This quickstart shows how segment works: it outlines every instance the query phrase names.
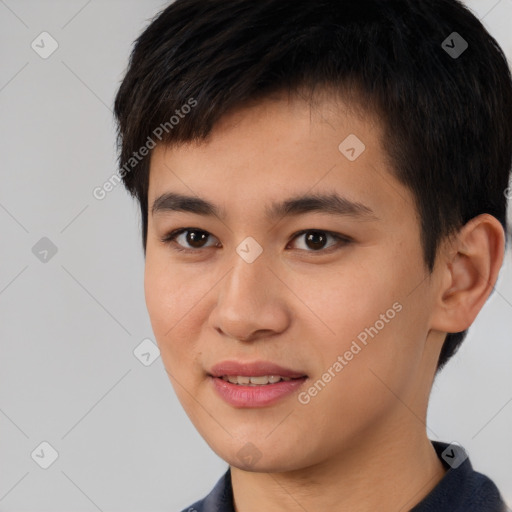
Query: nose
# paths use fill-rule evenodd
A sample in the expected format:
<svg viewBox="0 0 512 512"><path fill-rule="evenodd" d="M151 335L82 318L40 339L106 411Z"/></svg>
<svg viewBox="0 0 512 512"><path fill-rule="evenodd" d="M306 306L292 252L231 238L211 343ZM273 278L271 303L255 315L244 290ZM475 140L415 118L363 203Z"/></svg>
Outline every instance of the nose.
<svg viewBox="0 0 512 512"><path fill-rule="evenodd" d="M276 277L276 271L270 269L266 260L262 256L252 263L248 263L236 255L233 268L219 284L219 291L216 304L210 315L210 323L217 332L230 338L243 341L251 341L281 333L286 330L290 323L291 314L285 299L286 295L286 288L282 281Z"/></svg>

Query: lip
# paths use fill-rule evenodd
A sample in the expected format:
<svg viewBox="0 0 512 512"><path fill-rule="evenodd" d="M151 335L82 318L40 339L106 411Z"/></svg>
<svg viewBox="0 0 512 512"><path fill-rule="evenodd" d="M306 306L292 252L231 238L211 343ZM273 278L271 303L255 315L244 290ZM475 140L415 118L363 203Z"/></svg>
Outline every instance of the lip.
<svg viewBox="0 0 512 512"><path fill-rule="evenodd" d="M293 370L267 361L257 361L242 363L232 360L230 361L224 361L214 365L209 372L209 375L214 377L231 376L256 376L272 375L291 378L294 379L307 376L305 372ZM245 386L237 386L241 387Z"/></svg>
<svg viewBox="0 0 512 512"><path fill-rule="evenodd" d="M268 406L293 393L304 384L308 377L305 372L294 370L266 361L256 361L243 363L231 360L218 363L212 367L208 375L216 392L229 404L235 407L255 408ZM225 376L238 376L255 377L267 375L286 377L295 380L284 381L258 386L254 386L233 384L221 378Z"/></svg>
<svg viewBox="0 0 512 512"><path fill-rule="evenodd" d="M289 395L297 391L308 379L306 376L288 381L281 381L277 383L258 386L254 386L233 384L224 380L220 377L211 376L207 377L212 381L213 386L218 395L222 398L229 404L235 407L246 408L255 408L269 406Z"/></svg>

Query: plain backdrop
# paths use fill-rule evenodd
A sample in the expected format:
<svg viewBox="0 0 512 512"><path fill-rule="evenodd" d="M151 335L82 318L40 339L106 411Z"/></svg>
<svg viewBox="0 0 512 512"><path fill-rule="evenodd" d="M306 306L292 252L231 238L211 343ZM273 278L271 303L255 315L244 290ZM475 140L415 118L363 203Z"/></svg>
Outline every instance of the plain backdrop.
<svg viewBox="0 0 512 512"><path fill-rule="evenodd" d="M0 0L0 142L1 146L0 217L0 512L179 511L205 495L228 467L199 436L177 400L160 358L146 355L154 342L143 294L143 258L138 207L120 185L100 201L91 193L116 171L115 127L112 114L113 98L126 67L133 40L167 2L152 0ZM436 380L428 416L429 437L447 442L456 441L466 448L476 469L492 477L510 504L512 498L512 257L509 247L496 290L478 317L460 351ZM512 59L512 0L475 0L468 3Z"/></svg>

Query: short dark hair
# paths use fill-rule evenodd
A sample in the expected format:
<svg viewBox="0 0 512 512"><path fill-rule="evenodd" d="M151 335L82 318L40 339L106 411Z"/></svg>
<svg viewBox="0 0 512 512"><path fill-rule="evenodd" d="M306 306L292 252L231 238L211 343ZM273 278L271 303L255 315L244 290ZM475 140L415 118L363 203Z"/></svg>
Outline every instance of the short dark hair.
<svg viewBox="0 0 512 512"><path fill-rule="evenodd" d="M480 22L459 0L177 0L159 13L136 40L125 76L115 99L120 169L126 189L140 202L144 255L146 250L148 213L149 156L140 159L139 148L205 140L218 120L229 111L282 91L299 95L299 91L332 90L359 98L359 105L380 119L384 133L383 143L397 179L413 192L418 212L425 266L432 272L440 241L483 212L496 216L507 233L507 189L512 158L512 77L502 50ZM456 351L468 332L447 333L438 363L438 371Z"/></svg>

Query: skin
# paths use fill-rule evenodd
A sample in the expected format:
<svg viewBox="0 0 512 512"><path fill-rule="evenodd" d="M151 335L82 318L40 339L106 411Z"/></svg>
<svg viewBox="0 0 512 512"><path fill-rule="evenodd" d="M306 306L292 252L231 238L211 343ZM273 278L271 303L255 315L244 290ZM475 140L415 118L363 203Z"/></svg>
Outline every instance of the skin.
<svg viewBox="0 0 512 512"><path fill-rule="evenodd" d="M441 245L433 274L429 275L423 259L418 218L412 193L393 177L381 140L382 133L378 120L350 109L327 95L312 105L283 95L255 103L224 116L206 142L154 148L150 167L148 236L145 269L146 304L165 368L184 410L207 443L231 468L236 512L317 510L384 511L409 510L429 493L446 473L427 436L426 411L438 358L446 332L459 332L469 327L491 292L503 260L504 234L499 222L488 214L477 217ZM264 408L241 408L228 405L215 391L206 373L216 363L229 359L243 361L268 360L309 375L302 392L319 379L365 328L371 326L397 301L403 308L306 406L294 394ZM310 212L303 215L269 221L264 217L265 204L300 194L334 191L374 210L375 220ZM154 200L165 192L177 192L207 199L225 209L227 218L208 217L186 212L150 212ZM328 239L320 251L295 232L308 229L348 236L352 241L328 252L337 240ZM184 227L205 231L211 235L198 250L182 234L174 244L160 241L172 230ZM338 145L350 134L356 134L367 148L353 163L338 150ZM250 265L237 254L236 248L248 235L258 241L264 252ZM237 455L244 446L258 455L251 464ZM179 245L196 253L177 252Z"/></svg>

